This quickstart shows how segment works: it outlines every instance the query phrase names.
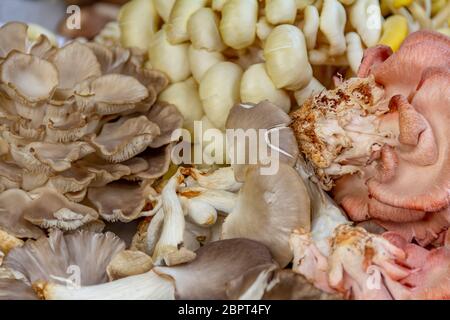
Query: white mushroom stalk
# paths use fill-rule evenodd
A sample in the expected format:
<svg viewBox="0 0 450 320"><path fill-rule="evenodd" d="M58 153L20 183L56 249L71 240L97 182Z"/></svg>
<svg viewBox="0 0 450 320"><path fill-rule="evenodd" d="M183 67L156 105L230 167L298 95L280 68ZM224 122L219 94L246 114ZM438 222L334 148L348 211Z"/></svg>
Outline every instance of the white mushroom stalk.
<svg viewBox="0 0 450 320"><path fill-rule="evenodd" d="M59 284L51 283L35 283L34 289L41 298L48 300L173 300L175 296L174 294L175 290L173 283L170 279L159 276L153 270L149 272L117 280L104 284L93 286L87 286L79 288L74 288Z"/></svg>
<svg viewBox="0 0 450 320"><path fill-rule="evenodd" d="M162 203L164 215L164 221L160 237L155 247L152 258L156 264L162 264L163 260L166 264L170 258L177 254L181 255L184 253L179 250L183 242L183 236L185 225L185 219L183 209L180 201L177 195L177 188L183 181L183 177L178 170L178 172L170 178L164 187L161 193L162 197ZM196 256L187 254L184 258L188 261L193 259Z"/></svg>

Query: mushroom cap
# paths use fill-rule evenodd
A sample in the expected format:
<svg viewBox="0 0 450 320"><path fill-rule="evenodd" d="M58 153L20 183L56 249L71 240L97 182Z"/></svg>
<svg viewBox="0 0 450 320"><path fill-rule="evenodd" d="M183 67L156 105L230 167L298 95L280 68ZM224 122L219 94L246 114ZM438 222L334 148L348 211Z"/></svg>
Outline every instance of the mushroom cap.
<svg viewBox="0 0 450 320"><path fill-rule="evenodd" d="M58 83L58 74L56 68L49 62L32 55L29 55L14 51L5 60L0 67L0 78L1 82L8 86L21 101L32 103L40 102L49 98L53 93Z"/></svg>
<svg viewBox="0 0 450 320"><path fill-rule="evenodd" d="M43 228L57 227L66 230L73 230L85 224L98 218L97 212L93 209L84 205L69 201L65 196L50 188L41 188L34 191L36 198L29 202L24 210L23 209L24 218L28 221Z"/></svg>
<svg viewBox="0 0 450 320"><path fill-rule="evenodd" d="M289 245L289 235L295 229L310 230L311 217L310 198L304 182L292 167L281 162L278 172L274 175L261 175L259 171L260 167L256 166L251 167L247 172L244 184L240 191L235 209L226 219L223 225L222 234L224 239L239 237L245 237L262 243L269 248L275 260L284 268L292 259L292 255Z"/></svg>
<svg viewBox="0 0 450 320"><path fill-rule="evenodd" d="M156 267L153 269L157 274L169 276L174 280L177 299L226 299L226 286L228 282L237 277L249 269L262 265L273 264L272 257L268 249L260 243L247 239L237 238L212 242L207 244L196 251L196 259L187 264L170 267Z"/></svg>
<svg viewBox="0 0 450 320"><path fill-rule="evenodd" d="M161 131L157 125L149 120L144 116L140 116L135 118L122 118L115 122L105 124L102 130L98 136L91 138L91 142L98 151L98 155L107 160L114 163L125 161L130 159L145 150L153 140L153 139L159 135Z"/></svg>
<svg viewBox="0 0 450 320"><path fill-rule="evenodd" d="M231 109L226 122L226 129L232 129L237 136L239 128L245 131L250 130L256 130L258 144L265 145L268 151L267 155L271 158L276 158L293 166L299 154L299 152L295 137L292 131L288 126L291 121L290 117L278 107L268 101L264 101L255 105L250 103L236 105ZM249 161L249 155L254 150L248 150L246 143L242 145L233 141L228 142L233 144L232 151L234 155L245 155L245 161ZM235 168L235 176L238 181L243 181L247 166L241 163L236 163L232 166ZM268 130L263 140L261 141L260 130ZM257 162L261 163L268 160L260 157L263 155L258 154ZM278 142L274 138L273 133L277 133L278 137ZM227 139L234 138L227 135ZM253 163L245 163L248 165Z"/></svg>
<svg viewBox="0 0 450 320"><path fill-rule="evenodd" d="M22 238L31 238L35 239L44 235L44 232L24 218L26 207L32 200L26 192L19 189L12 189L4 191L0 195L0 228L17 237Z"/></svg>
<svg viewBox="0 0 450 320"><path fill-rule="evenodd" d="M42 237L37 240L28 240L24 246L11 250L5 259L4 266L21 273L32 283L41 280L54 282L61 278L68 279L71 275L78 276L80 281L79 285L85 286L99 284L108 281L106 269L111 260L116 254L125 249L123 241L111 233L97 233L85 231L78 231L71 234L63 234L61 231L57 230L51 232L48 237Z"/></svg>
<svg viewBox="0 0 450 320"><path fill-rule="evenodd" d="M0 27L0 58L5 58L10 52L15 51L24 52L27 35L28 25L18 22L9 22Z"/></svg>
<svg viewBox="0 0 450 320"><path fill-rule="evenodd" d="M32 288L22 281L21 280L6 278L0 278L0 300L39 300Z"/></svg>
<svg viewBox="0 0 450 320"><path fill-rule="evenodd" d="M119 220L123 222L128 222L137 218L140 216L146 206L150 201L149 196L155 191L149 186L140 186L135 183L120 181L115 181L103 187L97 188L89 188L88 193L88 198L97 209L102 217L108 221L114 221Z"/></svg>
<svg viewBox="0 0 450 320"><path fill-rule="evenodd" d="M140 251L125 250L115 255L111 261L106 270L110 281L116 280L122 278L129 276L136 275L144 273L148 271L153 267L153 263L151 257Z"/></svg>

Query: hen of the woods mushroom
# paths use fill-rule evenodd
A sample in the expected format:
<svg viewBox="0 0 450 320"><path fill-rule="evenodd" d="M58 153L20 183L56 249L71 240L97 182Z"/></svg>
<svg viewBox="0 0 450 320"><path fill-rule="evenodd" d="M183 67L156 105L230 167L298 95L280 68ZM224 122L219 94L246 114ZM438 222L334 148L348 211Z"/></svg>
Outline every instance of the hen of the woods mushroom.
<svg viewBox="0 0 450 320"><path fill-rule="evenodd" d="M108 47L95 43L70 42L61 48L54 47L44 35L32 42L27 36L27 25L12 22L5 25L0 29L0 185L0 228L13 236L25 238L37 238L44 233L39 229L56 228L63 230L73 230L87 224L91 225L99 220L128 222L150 212L156 192L150 185L165 173L169 167L171 133L182 125L182 117L173 105L156 101L158 95L169 83L161 72L142 68L143 56L136 51L115 47Z"/></svg>

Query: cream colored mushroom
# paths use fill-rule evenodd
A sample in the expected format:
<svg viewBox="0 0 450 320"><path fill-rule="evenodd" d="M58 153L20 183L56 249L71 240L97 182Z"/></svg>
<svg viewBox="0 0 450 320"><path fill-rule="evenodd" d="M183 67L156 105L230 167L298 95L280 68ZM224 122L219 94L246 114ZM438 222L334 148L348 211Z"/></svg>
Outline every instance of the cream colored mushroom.
<svg viewBox="0 0 450 320"><path fill-rule="evenodd" d="M225 49L225 45L222 41L219 29L219 19L212 9L208 8L201 8L194 13L189 19L187 27L189 37L193 47L197 49L204 49L215 52L219 52Z"/></svg>
<svg viewBox="0 0 450 320"><path fill-rule="evenodd" d="M225 44L237 50L245 48L251 45L254 41L256 37L256 25L258 17L258 0L228 0L223 6L221 13L223 14L220 23L220 33Z"/></svg>
<svg viewBox="0 0 450 320"><path fill-rule="evenodd" d="M241 101L245 103L250 102L255 104L265 100L268 100L278 106L287 113L289 112L291 105L290 97L285 91L276 88L271 79L267 73L265 63L255 64L249 67L244 73L242 77L240 91Z"/></svg>
<svg viewBox="0 0 450 320"><path fill-rule="evenodd" d="M304 36L300 29L294 26L288 25L281 25L274 28L266 40L264 48L264 56L266 63L267 72L275 85L277 89L285 88L289 90L297 90L307 85L312 77L312 70L308 60L308 55Z"/></svg>
<svg viewBox="0 0 450 320"><path fill-rule="evenodd" d="M330 56L336 56L345 53L346 49L346 43L344 33L345 25L347 20L346 15L345 9L341 3L336 0L324 0L324 5L323 5L320 17L320 29L326 37L330 45L329 52Z"/></svg>
<svg viewBox="0 0 450 320"><path fill-rule="evenodd" d="M351 32L346 34L347 50L347 58L349 62L351 68L355 75L356 75L361 64L363 56L363 52L364 50L362 45L360 36L356 33L355 32Z"/></svg>
<svg viewBox="0 0 450 320"><path fill-rule="evenodd" d="M315 6L310 5L305 8L304 13L304 21L303 32L305 36L308 51L309 50L313 50L316 45L320 22L319 12Z"/></svg>
<svg viewBox="0 0 450 320"><path fill-rule="evenodd" d="M205 73L213 66L218 63L225 61L225 58L222 53L218 52L210 52L206 50L201 49L199 50L195 49L192 45L189 46L188 55L189 62L191 69L192 75L199 84Z"/></svg>
<svg viewBox="0 0 450 320"><path fill-rule="evenodd" d="M378 0L362 0L360 1L356 1L351 8L349 17L352 25L360 36L362 40L366 47L370 47L376 45L380 39L382 28L382 19L380 6Z"/></svg>
<svg viewBox="0 0 450 320"><path fill-rule="evenodd" d="M152 37L149 46L149 59L147 67L154 68L163 72L167 75L172 82L178 82L186 79L191 75L188 59L188 49L189 45L187 43L173 44L170 43L167 37L167 33L163 28Z"/></svg>
<svg viewBox="0 0 450 320"><path fill-rule="evenodd" d="M121 44L125 47L136 47L143 50L147 50L151 39L156 32L160 21L157 8L161 8L161 3L157 6L153 0L133 0L122 6L118 18L120 29L120 34ZM169 4L170 0L163 1Z"/></svg>
<svg viewBox="0 0 450 320"><path fill-rule="evenodd" d="M177 0L154 0L154 5L160 17L162 18L164 22L168 22L170 17L170 14L174 5L176 1Z"/></svg>
<svg viewBox="0 0 450 320"><path fill-rule="evenodd" d="M240 96L239 92L242 74L242 69L237 65L230 62L221 62L211 67L202 78L199 87L200 98L206 115L216 127L223 130L225 127L225 122L229 111L239 100Z"/></svg>
<svg viewBox="0 0 450 320"><path fill-rule="evenodd" d="M315 94L316 94L324 90L325 90L325 88L316 78L312 78L310 82L307 86L300 90L294 92L294 95L298 106L302 106L306 101L309 98Z"/></svg>
<svg viewBox="0 0 450 320"><path fill-rule="evenodd" d="M165 26L167 33L167 37L170 43L174 45L179 44L188 40L189 40L188 26L188 22L191 16L198 10L206 5L207 1L205 0L176 0L171 11L170 15L169 20Z"/></svg>
<svg viewBox="0 0 450 320"><path fill-rule="evenodd" d="M138 251L124 250L115 255L107 267L106 272L108 276L109 281L113 281L130 276L142 274L146 272L150 271L153 266L152 260L149 256L142 252Z"/></svg>
<svg viewBox="0 0 450 320"><path fill-rule="evenodd" d="M297 8L295 0L265 0L265 16L268 22L274 25L283 24L290 24L294 23L296 16L297 12Z"/></svg>
<svg viewBox="0 0 450 320"><path fill-rule="evenodd" d="M184 128L188 129L192 133L194 129L194 122L201 120L204 114L202 103L199 96L197 83L195 82L194 78L189 78L187 80L170 85L167 89L162 92L158 99L160 101L164 101L175 105L184 118Z"/></svg>

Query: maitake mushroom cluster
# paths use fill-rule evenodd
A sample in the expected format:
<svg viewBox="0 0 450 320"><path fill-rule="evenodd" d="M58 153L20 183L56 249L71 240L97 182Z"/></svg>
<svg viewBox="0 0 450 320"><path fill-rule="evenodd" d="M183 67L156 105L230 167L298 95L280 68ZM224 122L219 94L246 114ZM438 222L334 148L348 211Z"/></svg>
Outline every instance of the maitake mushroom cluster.
<svg viewBox="0 0 450 320"><path fill-rule="evenodd" d="M37 238L44 233L38 227L74 230L101 217L105 220L128 222L146 214L152 207L152 198L156 194L151 186L154 181L166 173L170 163L171 136L174 130L180 128L183 120L175 106L163 103L155 103L157 96L169 83L161 72L142 68L143 55L138 52L118 47L108 47L95 43L70 42L61 48L53 47L45 36L40 36L37 41L30 41L27 37L27 25L15 22L4 25L0 30L0 129L0 228L15 236L25 238Z"/></svg>

